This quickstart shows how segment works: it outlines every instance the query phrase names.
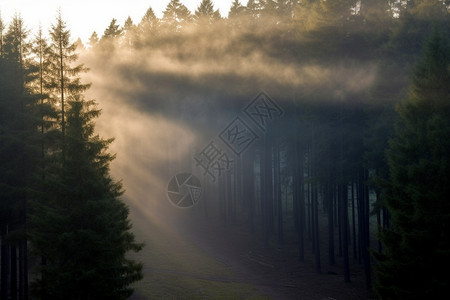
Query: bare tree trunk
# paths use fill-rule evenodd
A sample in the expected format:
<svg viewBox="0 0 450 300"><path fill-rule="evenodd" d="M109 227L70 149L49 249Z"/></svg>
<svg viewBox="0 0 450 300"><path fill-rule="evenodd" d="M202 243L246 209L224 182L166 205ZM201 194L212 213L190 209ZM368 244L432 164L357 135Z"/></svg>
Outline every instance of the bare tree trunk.
<svg viewBox="0 0 450 300"><path fill-rule="evenodd" d="M352 223L353 249L353 255L354 259L357 259L357 245L356 226L355 207L355 185L352 181L351 197L352 209Z"/></svg>
<svg viewBox="0 0 450 300"><path fill-rule="evenodd" d="M255 187L254 164L254 153L252 149L248 149L244 156L243 161L244 193L244 198L246 202L247 216L248 221L251 232L255 233L254 221L255 199Z"/></svg>
<svg viewBox="0 0 450 300"><path fill-rule="evenodd" d="M312 123L311 132L311 151L310 164L311 172L310 176L311 180L311 210L312 222L311 222L313 242L313 246L315 258L315 265L317 273L321 273L320 243L319 225L318 212L318 184L315 172L315 144L315 130L314 123Z"/></svg>
<svg viewBox="0 0 450 300"><path fill-rule="evenodd" d="M1 228L1 282L0 287L1 289L0 294L0 298L3 299L7 299L8 295L9 283L8 279L9 275L9 262L10 264L9 248L7 244L6 243L5 239L8 232L8 228L6 224L3 224Z"/></svg>
<svg viewBox="0 0 450 300"><path fill-rule="evenodd" d="M263 154L261 158L261 172L262 176L261 185L261 189L262 193L261 197L262 213L262 219L263 241L265 246L267 247L269 243L269 236L271 224L272 204L273 194L272 171L272 149L270 140L270 136L265 136L264 139Z"/></svg>
<svg viewBox="0 0 450 300"><path fill-rule="evenodd" d="M348 187L346 183L341 184L340 192L341 214L342 241L343 251L344 274L344 282L350 282L350 271L349 267L348 246L348 205L347 207L348 199Z"/></svg>
<svg viewBox="0 0 450 300"><path fill-rule="evenodd" d="M359 228L360 232L360 254L364 265L365 281L365 285L367 289L371 289L371 276L370 257L369 250L370 244L369 227L369 196L367 187L365 183L367 179L367 170L362 167L361 166L359 175L358 194L358 205L360 217L360 224Z"/></svg>
<svg viewBox="0 0 450 300"><path fill-rule="evenodd" d="M334 240L335 236L334 235L334 201L333 190L332 185L333 187L332 181L330 178L326 186L326 195L328 207L328 225L329 245L328 249L329 259L329 264L331 265L335 265L335 261Z"/></svg>
<svg viewBox="0 0 450 300"><path fill-rule="evenodd" d="M18 273L17 272L17 248L15 245L11 245L10 250L11 266L11 270L10 277L11 275L10 282L10 290L11 296L10 294L10 299L15 300L17 300L17 290L18 292L17 277Z"/></svg>
<svg viewBox="0 0 450 300"><path fill-rule="evenodd" d="M275 142L274 157L274 185L275 191L274 195L277 206L277 226L278 244L284 244L283 221L283 208L282 201L281 182L280 178L281 174L280 169L280 152L281 148L278 142Z"/></svg>
<svg viewBox="0 0 450 300"><path fill-rule="evenodd" d="M304 249L305 217L305 201L304 196L305 196L303 179L304 173L304 161L303 152L301 151L300 142L298 135L296 135L294 139L294 145L293 158L294 162L293 171L293 209L295 225L297 231L298 241L298 253L299 261L304 261Z"/></svg>

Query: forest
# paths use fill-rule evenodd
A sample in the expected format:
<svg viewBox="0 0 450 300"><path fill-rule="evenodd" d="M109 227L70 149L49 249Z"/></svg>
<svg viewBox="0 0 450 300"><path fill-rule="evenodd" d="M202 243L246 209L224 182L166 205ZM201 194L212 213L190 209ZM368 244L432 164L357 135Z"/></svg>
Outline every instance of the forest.
<svg viewBox="0 0 450 300"><path fill-rule="evenodd" d="M72 36L61 8L50 28L28 28L19 13L11 20L0 20L0 212L1 246L0 299L439 299L446 291L450 278L446 265L450 265L450 203L446 200L450 192L450 2L445 0L250 0L246 3L234 0L226 17L220 14L211 0L201 0L193 13L179 0L171 0L159 18L150 6L138 22L129 18L121 25L114 17L102 33L93 32L88 42Z"/></svg>

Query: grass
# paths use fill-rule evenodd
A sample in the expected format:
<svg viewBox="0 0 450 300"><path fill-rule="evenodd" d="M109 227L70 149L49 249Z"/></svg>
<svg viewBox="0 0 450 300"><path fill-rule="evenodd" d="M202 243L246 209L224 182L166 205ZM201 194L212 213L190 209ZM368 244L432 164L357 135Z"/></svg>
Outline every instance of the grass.
<svg viewBox="0 0 450 300"><path fill-rule="evenodd" d="M194 242L179 234L171 228L166 228L156 225L138 213L132 211L131 215L134 226L134 231L138 240L145 242L146 247L140 252L131 256L144 264L144 279L134 284L135 294L131 299L271 299L262 293L254 286L239 279L236 273L221 262L215 259L196 246Z"/></svg>

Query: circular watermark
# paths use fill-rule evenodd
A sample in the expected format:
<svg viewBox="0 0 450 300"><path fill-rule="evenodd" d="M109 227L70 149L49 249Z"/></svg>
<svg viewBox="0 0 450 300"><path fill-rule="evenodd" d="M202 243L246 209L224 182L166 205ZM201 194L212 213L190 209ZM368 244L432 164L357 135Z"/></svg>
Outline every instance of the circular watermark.
<svg viewBox="0 0 450 300"><path fill-rule="evenodd" d="M196 177L190 173L179 173L171 178L168 184L168 197L171 203L177 207L182 208L188 208L194 206L200 199L202 191L201 186L200 180Z"/></svg>

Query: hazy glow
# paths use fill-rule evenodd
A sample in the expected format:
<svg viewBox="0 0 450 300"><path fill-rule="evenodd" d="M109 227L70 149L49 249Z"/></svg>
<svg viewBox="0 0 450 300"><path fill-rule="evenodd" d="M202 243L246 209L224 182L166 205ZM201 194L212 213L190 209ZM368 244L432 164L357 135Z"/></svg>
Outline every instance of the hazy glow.
<svg viewBox="0 0 450 300"><path fill-rule="evenodd" d="M86 42L94 30L101 36L113 17L116 18L122 26L129 15L135 24L139 22L150 6L158 17L162 17L163 12L170 0L129 0L125 1L121 0L79 0L75 1L61 0L44 0L40 1L32 0L2 0L0 3L0 12L4 21L8 23L15 13L20 13L29 29L34 33L40 24L46 32L55 19L58 8L61 8L63 18L67 23L74 40L79 37ZM223 1L213 1L215 5L215 9L219 9L222 16L227 16L232 0L227 0ZM193 13L196 9L202 0L182 0L181 2Z"/></svg>

